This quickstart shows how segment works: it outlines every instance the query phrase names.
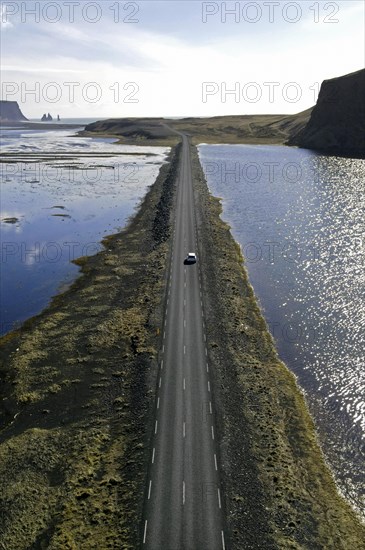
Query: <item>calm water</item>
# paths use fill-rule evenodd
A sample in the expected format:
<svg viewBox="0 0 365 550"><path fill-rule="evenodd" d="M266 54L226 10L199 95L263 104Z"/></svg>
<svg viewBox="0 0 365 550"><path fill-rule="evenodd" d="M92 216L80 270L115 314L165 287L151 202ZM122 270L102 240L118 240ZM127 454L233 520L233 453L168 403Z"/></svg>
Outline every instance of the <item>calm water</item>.
<svg viewBox="0 0 365 550"><path fill-rule="evenodd" d="M235 238L242 246L251 282L259 299L271 331L276 340L280 356L297 376L316 421L322 446L342 491L358 510L364 514L365 478L365 361L364 357L365 343L365 161L321 156L309 151L276 146L202 145L198 149L212 194L223 198L223 217L231 226Z"/></svg>
<svg viewBox="0 0 365 550"><path fill-rule="evenodd" d="M51 297L64 288L78 275L79 268L70 261L80 256L94 254L102 248L100 242L103 237L123 227L150 186L155 180L161 165L165 160L169 149L153 147L136 147L115 145L111 139L98 139L69 137L75 131L39 131L10 128L0 130L1 154L1 196L0 211L1 245L1 277L0 294L1 316L0 332L5 333L22 321L39 312L47 305Z"/></svg>

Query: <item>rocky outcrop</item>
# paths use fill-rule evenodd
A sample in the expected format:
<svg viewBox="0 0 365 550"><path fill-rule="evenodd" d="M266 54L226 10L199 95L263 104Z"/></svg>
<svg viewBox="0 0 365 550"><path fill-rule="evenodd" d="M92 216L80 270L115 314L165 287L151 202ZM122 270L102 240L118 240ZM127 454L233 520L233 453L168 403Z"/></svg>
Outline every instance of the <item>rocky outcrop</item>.
<svg viewBox="0 0 365 550"><path fill-rule="evenodd" d="M0 122L10 122L27 121L28 119L24 116L19 107L18 103L15 101L10 101L0 100Z"/></svg>
<svg viewBox="0 0 365 550"><path fill-rule="evenodd" d="M345 156L365 158L365 69L344 76L324 81L321 87L317 103L313 110L309 121L303 129L291 136L287 144L315 150L330 154Z"/></svg>
<svg viewBox="0 0 365 550"><path fill-rule="evenodd" d="M53 119L53 118L50 113L46 114L43 114L42 118L41 119L42 122L48 121L52 121Z"/></svg>

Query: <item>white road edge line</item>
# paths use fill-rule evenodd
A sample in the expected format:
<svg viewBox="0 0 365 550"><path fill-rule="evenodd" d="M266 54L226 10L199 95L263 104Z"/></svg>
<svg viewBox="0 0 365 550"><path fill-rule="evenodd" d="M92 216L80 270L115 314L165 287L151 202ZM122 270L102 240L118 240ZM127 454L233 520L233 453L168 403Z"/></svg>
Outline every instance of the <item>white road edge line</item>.
<svg viewBox="0 0 365 550"><path fill-rule="evenodd" d="M147 527L147 520L145 520L144 535L143 539L143 543L144 545L146 541Z"/></svg>
<svg viewBox="0 0 365 550"><path fill-rule="evenodd" d="M151 494L152 480L150 480L149 484L148 499L150 499Z"/></svg>

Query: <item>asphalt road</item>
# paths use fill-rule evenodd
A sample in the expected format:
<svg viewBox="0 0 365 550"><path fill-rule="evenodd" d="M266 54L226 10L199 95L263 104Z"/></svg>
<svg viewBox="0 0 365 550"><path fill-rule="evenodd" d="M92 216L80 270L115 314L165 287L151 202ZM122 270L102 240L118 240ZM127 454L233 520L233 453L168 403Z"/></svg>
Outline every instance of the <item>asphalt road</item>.
<svg viewBox="0 0 365 550"><path fill-rule="evenodd" d="M214 409L205 328L200 271L205 266L198 264L184 265L184 259L188 252L197 252L197 235L194 208L191 162L188 140L184 137L178 181L172 255L169 273L159 374L156 399L154 426L142 532L142 548L158 550L221 550L226 548L217 445L215 434Z"/></svg>

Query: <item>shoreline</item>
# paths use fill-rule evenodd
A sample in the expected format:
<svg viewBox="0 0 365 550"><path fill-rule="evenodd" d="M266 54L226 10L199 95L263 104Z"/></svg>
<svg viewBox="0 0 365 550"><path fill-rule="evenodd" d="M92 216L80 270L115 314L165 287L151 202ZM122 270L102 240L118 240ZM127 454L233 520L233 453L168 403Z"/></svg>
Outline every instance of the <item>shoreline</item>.
<svg viewBox="0 0 365 550"><path fill-rule="evenodd" d="M233 548L258 548L318 547L350 549L360 547L365 533L365 527L356 512L340 493L318 442L315 426L303 393L294 375L278 357L274 342L250 284L239 244L233 238L229 225L221 219L222 208L221 201L210 193L196 148L192 147L193 168L201 236L199 254L205 266L201 273L208 291L204 295L209 352L214 369L216 401L223 412L220 417L220 436L224 469L225 499ZM261 535L266 531L266 540L257 546L257 525L260 514L262 520ZM249 541L243 534L252 529L254 535Z"/></svg>
<svg viewBox="0 0 365 550"><path fill-rule="evenodd" d="M65 293L57 295L46 310L24 323L20 329L0 339L0 375L3 398L1 405L0 454L1 531L3 544L8 548L24 549L45 547L60 550L75 548L136 548L139 543L139 523L143 502L146 464L149 456L149 412L153 404L151 381L156 370L159 344L157 329L161 324L161 303L164 292L164 279L168 249L169 221L179 151L174 148L124 231L103 239L105 249L95 256L80 258L76 262L82 269L82 273Z"/></svg>
<svg viewBox="0 0 365 550"><path fill-rule="evenodd" d="M176 147L123 232L104 238L105 250L92 257L77 259L83 272L66 292L55 297L50 306L39 315L28 320L20 329L0 339L0 375L6 395L0 412L5 425L0 432L0 473L7 544L20 550L45 545L54 550L76 547L136 548L139 544L139 529L144 495L156 377L166 270L170 247L170 224L173 217L175 180L179 152ZM205 290L204 296L209 354L213 365L213 386L223 469L224 498L232 549L251 548L360 548L365 529L348 503L340 496L318 445L313 422L295 377L279 359L272 339L249 282L240 249L221 217L221 202L210 194L195 146L191 146L195 187L201 264Z"/></svg>

